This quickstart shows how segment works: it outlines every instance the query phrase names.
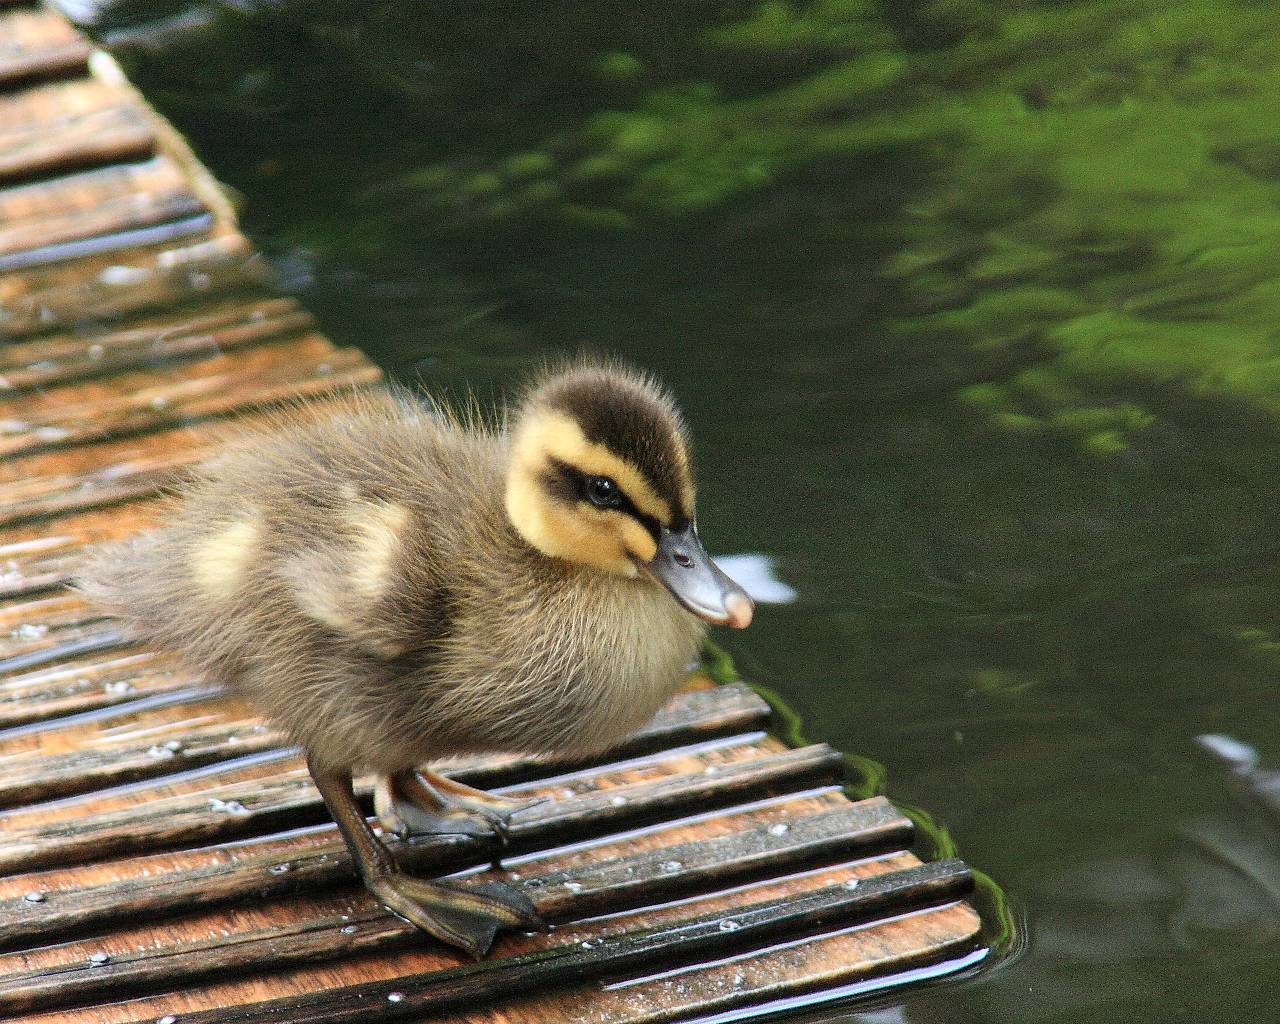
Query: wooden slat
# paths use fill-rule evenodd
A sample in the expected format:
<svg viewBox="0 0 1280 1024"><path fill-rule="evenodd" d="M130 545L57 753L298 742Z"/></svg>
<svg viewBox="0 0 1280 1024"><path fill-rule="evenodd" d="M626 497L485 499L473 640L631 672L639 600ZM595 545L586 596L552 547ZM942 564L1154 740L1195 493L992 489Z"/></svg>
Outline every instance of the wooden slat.
<svg viewBox="0 0 1280 1024"><path fill-rule="evenodd" d="M227 1008L183 1014L184 1024L299 1022L333 1024L356 1021L440 1017L472 1006L497 1007L524 993L545 991L552 986L664 964L696 962L699 957L718 956L759 944L846 926L882 913L949 904L972 888L972 877L958 861L942 861L833 884L814 889L775 892L760 901L726 907L723 898L683 909L679 921L644 927L663 916L652 908L629 930L554 944L550 948L515 954L480 964L430 970L343 988L257 1002L228 1012ZM687 910L703 912L689 920Z"/></svg>
<svg viewBox="0 0 1280 1024"><path fill-rule="evenodd" d="M43 868L0 878L0 944L43 940L100 922L172 913L176 909L235 902L251 892L256 898L328 887L351 880L350 860L333 827L326 825L279 835L269 835L209 849L149 855L113 863L95 861L64 869ZM812 750L757 758L725 769L728 785L721 790L686 772L622 787L617 772L599 779L599 787L570 795L559 792L555 799L521 816L516 844L528 846L648 821L664 814L688 813L678 802L690 795L715 794L703 810L756 797L773 787L792 788L831 776L837 766L826 751ZM435 836L401 843L388 839L406 865L424 870L485 860L493 851L489 841L465 836ZM32 891L47 897L35 904L23 898ZM31 850L27 861L41 862L41 850Z"/></svg>
<svg viewBox="0 0 1280 1024"><path fill-rule="evenodd" d="M224 699L219 691L203 688L182 690L135 702L105 721L68 722L52 740L48 734L26 733L9 740L0 735L0 808L19 806L159 776L177 767L198 767L280 747L281 738L263 725L250 710ZM66 744L61 752L50 752L50 746Z"/></svg>
<svg viewBox="0 0 1280 1024"><path fill-rule="evenodd" d="M698 895L900 843L910 832L910 823L882 799L851 806L830 796L780 802L723 815L692 840L685 840L685 827L674 825L594 846L589 860L573 853L544 855L504 874L530 896L544 920L560 923ZM316 898L290 898L256 906L232 919L220 913L117 931L105 941L100 936L47 947L32 953L0 955L0 1011L82 1001L88 996L117 996L152 983L180 984L233 971L276 969L423 944L417 930L386 913L367 896L349 887L344 893ZM909 866L900 855L860 865L862 877ZM495 877L489 872L466 876L463 884L482 885ZM105 952L111 960L90 971L92 954Z"/></svg>
<svg viewBox="0 0 1280 1024"><path fill-rule="evenodd" d="M981 924L969 904L956 902L840 929L813 938L797 939L748 955L732 952L681 968L604 984L593 980L585 984L527 998L494 1011L485 1009L448 1015L457 1024L537 1024L557 1020L572 1020L577 1024L665 1024L675 1019L694 1019L750 1007L751 1017L812 1011L833 1000L861 995L910 980L923 981L974 966L986 953L974 948L974 938Z"/></svg>
<svg viewBox="0 0 1280 1024"><path fill-rule="evenodd" d="M0 808L34 803L167 774L259 753L282 746L281 736L264 726L245 705L224 695L218 687L201 686L193 677L190 687L163 692L95 713L0 734ZM681 695L616 752L621 756L634 756L657 748L760 727L768 714L767 706L747 690L736 687L713 700L698 690ZM522 762L518 758L504 761L504 782L520 777Z"/></svg>
<svg viewBox="0 0 1280 1024"><path fill-rule="evenodd" d="M74 79L0 96L0 180L29 178L54 171L116 161L140 160L152 153L155 140L147 114L117 88L93 79Z"/></svg>
<svg viewBox="0 0 1280 1024"><path fill-rule="evenodd" d="M0 812L0 871L12 873L199 842L226 841L279 828L310 824L327 817L301 761L284 764L273 754L170 776L163 786L137 786ZM786 782L833 776L843 765L838 755L823 746L782 752L766 741L677 756L659 757L625 770L588 775L578 783L583 792L539 783L518 789L529 797L564 795L564 799L527 811L511 829L514 842L551 827L596 830L669 810L678 814L680 802L725 802Z"/></svg>
<svg viewBox="0 0 1280 1024"><path fill-rule="evenodd" d="M51 78L83 70L92 49L87 39L73 28L65 19L49 11L17 9L0 11L0 88L11 87L19 83L41 78Z"/></svg>
<svg viewBox="0 0 1280 1024"><path fill-rule="evenodd" d="M153 695L188 688L191 684L191 672L180 667L170 658L148 650L126 648L106 655L94 654L65 659L52 665L0 677L0 727L27 725L61 716L114 706L138 699L139 695Z"/></svg>
<svg viewBox="0 0 1280 1024"><path fill-rule="evenodd" d="M45 450L0 461L0 585L0 598L30 595L59 566L74 567L81 556L80 547L130 534L153 519L153 504L142 500L183 478L193 466L208 456L219 441L220 426L194 415L192 424L175 427L160 416L144 420L138 429L147 431L103 438L94 443L71 446L45 445ZM325 389L310 398L306 410L307 415L321 415L348 394L349 388L360 383L339 375L331 364L316 366L322 371L316 385ZM230 409L239 426L260 424L273 415L272 396L249 392L250 407ZM131 498L129 517L122 522L118 515L91 511ZM56 529L46 520L60 515ZM218 410L201 409L203 416L214 415ZM39 525L18 525L40 517ZM253 404L266 404L266 410L257 411ZM47 550L44 545L55 542L56 550Z"/></svg>
<svg viewBox="0 0 1280 1024"><path fill-rule="evenodd" d="M313 327L315 321L292 300L235 298L211 305L195 316L169 314L89 336L61 333L26 342L9 344L0 353L0 393L52 387L156 364L172 365L175 361L222 353L286 338Z"/></svg>
<svg viewBox="0 0 1280 1024"><path fill-rule="evenodd" d="M286 399L332 392L378 381L379 375L355 349L336 349L320 335L305 336L239 355L234 360L222 355L157 372L137 371L114 379L128 382L129 390L89 383L49 389L18 405L0 400L0 458L56 447L79 445L87 441L154 430L174 424L270 405Z"/></svg>
<svg viewBox="0 0 1280 1024"><path fill-rule="evenodd" d="M71 261L0 273L0 337L15 338L70 326L95 325L142 310L178 308L230 290L257 289L273 280L268 267L238 232L221 231L184 240L143 245L119 253L93 254Z"/></svg>
<svg viewBox="0 0 1280 1024"><path fill-rule="evenodd" d="M20 481L0 485L0 524L9 524L61 515L77 510L102 507L154 494L186 469L199 462L206 453L205 446L174 450L156 458L139 458L105 466L97 472ZM60 440L65 436L50 428L50 437ZM39 437L30 437L31 447L35 447ZM0 430L0 448L5 440Z"/></svg>
<svg viewBox="0 0 1280 1024"><path fill-rule="evenodd" d="M105 616L88 607L75 595L61 594L47 598L0 608L0 664L19 662L33 653L55 646L78 645L91 636L99 635L111 626Z"/></svg>
<svg viewBox="0 0 1280 1024"><path fill-rule="evenodd" d="M168 157L159 156L142 163L104 167L14 187L0 192L0 270L12 270L48 261L47 251L62 252L58 247L86 239L117 235L137 229L178 222L190 222L208 212L194 195L178 167Z"/></svg>

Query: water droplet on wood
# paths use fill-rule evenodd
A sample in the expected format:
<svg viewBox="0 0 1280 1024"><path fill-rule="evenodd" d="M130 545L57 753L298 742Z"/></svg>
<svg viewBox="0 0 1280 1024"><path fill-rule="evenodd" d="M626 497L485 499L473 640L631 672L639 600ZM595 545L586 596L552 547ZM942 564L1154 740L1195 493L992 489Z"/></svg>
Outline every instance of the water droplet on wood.
<svg viewBox="0 0 1280 1024"><path fill-rule="evenodd" d="M33 891L25 894L24 896L24 900L31 903L41 903L45 901L46 897L44 893L39 891Z"/></svg>
<svg viewBox="0 0 1280 1024"><path fill-rule="evenodd" d="M123 265L112 265L103 269L98 276L99 283L110 286L122 286L137 283L148 278L151 274L146 269Z"/></svg>

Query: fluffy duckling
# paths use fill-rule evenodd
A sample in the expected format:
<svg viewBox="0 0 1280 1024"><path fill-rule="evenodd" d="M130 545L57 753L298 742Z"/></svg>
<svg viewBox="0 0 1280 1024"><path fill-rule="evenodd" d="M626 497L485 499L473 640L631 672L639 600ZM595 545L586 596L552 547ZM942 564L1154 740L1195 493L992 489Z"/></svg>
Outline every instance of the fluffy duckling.
<svg viewBox="0 0 1280 1024"><path fill-rule="evenodd" d="M387 908L444 941L482 957L498 928L540 925L530 901L506 884L472 892L402 874L365 820L352 790L352 773L366 769L376 772L375 809L383 828L401 835L440 832L502 835L521 805L462 785L420 766L432 759L487 751L584 755L606 749L646 722L678 686L698 649L706 621L745 628L753 614L752 600L709 559L696 533L688 439L674 403L650 378L613 365L578 364L542 376L502 428L485 428L384 394L351 399L336 417L240 438L180 493L167 526L96 554L78 584L90 598L125 620L131 632L179 655L244 695L305 750L310 770L367 886Z"/></svg>

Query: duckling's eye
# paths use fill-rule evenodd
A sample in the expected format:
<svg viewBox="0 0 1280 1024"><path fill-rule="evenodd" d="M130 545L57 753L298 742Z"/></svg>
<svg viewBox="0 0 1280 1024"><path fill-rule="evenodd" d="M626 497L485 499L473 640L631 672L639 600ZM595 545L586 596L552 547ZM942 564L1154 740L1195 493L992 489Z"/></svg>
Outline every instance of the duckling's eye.
<svg viewBox="0 0 1280 1024"><path fill-rule="evenodd" d="M622 503L622 493L617 484L610 478L597 476L588 478L585 483L585 492L590 501L599 508L609 509L618 508Z"/></svg>

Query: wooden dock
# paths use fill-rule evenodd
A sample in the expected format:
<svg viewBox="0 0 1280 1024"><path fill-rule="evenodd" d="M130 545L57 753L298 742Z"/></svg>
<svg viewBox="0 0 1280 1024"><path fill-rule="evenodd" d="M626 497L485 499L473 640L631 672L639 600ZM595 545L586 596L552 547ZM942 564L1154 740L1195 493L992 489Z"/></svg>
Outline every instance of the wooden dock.
<svg viewBox="0 0 1280 1024"><path fill-rule="evenodd" d="M769 708L745 686L694 685L603 764L491 759L452 765L470 783L556 798L520 818L502 868L556 927L549 936L506 935L482 964L468 963L384 911L354 882L349 859L296 752L218 687L144 647L125 645L64 584L86 544L136 531L152 520L158 487L210 452L219 419L251 416L281 398L377 384L380 374L357 350L334 347L293 300L280 296L216 187L173 132L60 14L36 5L0 2L0 543L0 1019L65 1024L439 1019L511 1024L567 1020L613 1024L753 1016L962 970L983 958L977 914L964 899L973 879L959 861L923 863L910 852L912 824L882 797L851 803L839 789L843 759L826 745L790 748L769 733ZM485 882L495 849L472 837L437 837L394 847L414 870Z"/></svg>

